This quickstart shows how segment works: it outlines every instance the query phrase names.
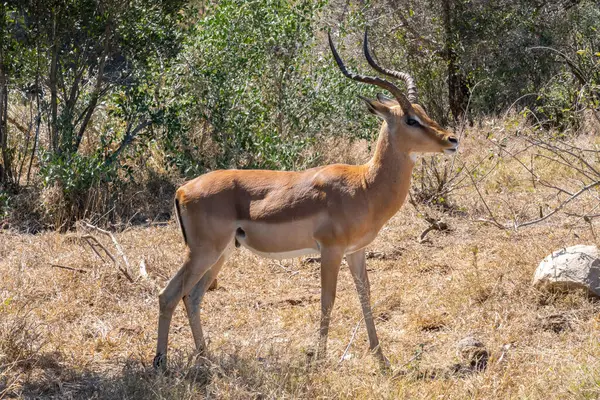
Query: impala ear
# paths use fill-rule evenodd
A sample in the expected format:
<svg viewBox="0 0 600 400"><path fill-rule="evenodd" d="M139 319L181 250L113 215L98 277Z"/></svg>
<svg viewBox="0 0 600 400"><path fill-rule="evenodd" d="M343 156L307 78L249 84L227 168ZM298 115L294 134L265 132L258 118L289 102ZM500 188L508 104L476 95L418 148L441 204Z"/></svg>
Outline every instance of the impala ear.
<svg viewBox="0 0 600 400"><path fill-rule="evenodd" d="M385 105L389 108L399 106L399 104L397 100L390 98L380 93L378 93L376 97L379 102Z"/></svg>
<svg viewBox="0 0 600 400"><path fill-rule="evenodd" d="M369 99L363 96L359 96L367 105L368 110L373 114L383 119L387 119L390 115L390 111L388 106L376 100Z"/></svg>

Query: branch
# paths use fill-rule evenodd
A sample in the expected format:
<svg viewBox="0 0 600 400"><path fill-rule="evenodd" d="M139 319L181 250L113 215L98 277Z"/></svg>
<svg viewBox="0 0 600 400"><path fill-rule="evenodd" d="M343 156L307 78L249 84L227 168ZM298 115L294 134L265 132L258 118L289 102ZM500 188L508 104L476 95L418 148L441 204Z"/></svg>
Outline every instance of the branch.
<svg viewBox="0 0 600 400"><path fill-rule="evenodd" d="M563 189L551 184L542 179L530 168L525 165L517 156L501 146L501 145L489 139L485 139L489 142L493 144L499 148L501 152L505 152L512 158L518 162L521 166L531 174L534 179L534 182L538 182L543 186L549 188L554 189L560 192L562 192L570 196L573 194ZM537 153L537 156L547 158L550 160L560 163L560 161L551 158ZM531 146L527 147L526 150L536 145L532 143Z"/></svg>
<svg viewBox="0 0 600 400"><path fill-rule="evenodd" d="M433 218L426 215L425 216L425 220L430 224L429 227L424 230L421 234L419 238L419 243L421 243L425 242L425 239L428 233L433 230L443 231L447 231L449 230L449 226L444 222L442 220Z"/></svg>
<svg viewBox="0 0 600 400"><path fill-rule="evenodd" d="M50 264L50 267L52 267L69 270L81 273L87 273L88 271L83 269L73 268L74 267L65 266L57 264Z"/></svg>
<svg viewBox="0 0 600 400"><path fill-rule="evenodd" d="M546 149L556 154L561 158L567 162L569 161L559 152L567 153L566 154L570 155L585 165L591 171L598 177L600 177L600 172L587 162L583 157L578 154L576 154L571 151L557 146L539 139L530 141L530 142L537 145L541 147L545 146ZM582 150L576 147L572 146L570 147L580 151Z"/></svg>
<svg viewBox="0 0 600 400"><path fill-rule="evenodd" d="M477 184L473 178L471 171L467 168L466 164L463 163L463 167L466 171L474 186L488 213L492 219L491 221L489 220L483 220L486 222L490 222L494 224L496 226L502 229L506 229L506 226L503 225L498 222L488 205L480 191Z"/></svg>
<svg viewBox="0 0 600 400"><path fill-rule="evenodd" d="M546 215L539 218L521 223L514 221L512 228L516 229L532 225L546 220L561 210L572 201L579 197L582 194L600 185L600 180L595 179L582 169L572 164L577 161L585 165L591 173L598 174L598 171L593 167L581 156L569 150L566 150L553 144L542 141L538 139L533 139L525 137L524 140L532 145L551 152L556 155L559 159L553 158L539 153L535 156L544 158L574 170L592 180L592 182L584 186L574 194L564 189L549 183L539 177L533 170L527 166L514 154L504 148L501 149L520 164L525 170L529 172L536 181L542 185L549 188L554 189L569 196L566 200L562 201L559 205ZM493 215L490 209L483 198L477 186L469 173L469 175L492 220L481 220L484 222L490 222L499 228L506 229L511 227L506 224L500 224ZM570 160L563 155L567 154L576 160ZM567 145L572 149L582 150L574 146ZM498 146L495 142L489 141Z"/></svg>
<svg viewBox="0 0 600 400"><path fill-rule="evenodd" d="M538 49L545 50L549 50L557 54L562 58L563 58L568 65L571 69L571 71L576 77L579 81L581 85L587 85L588 80L583 72L567 55L553 48L545 46L536 46L528 48L528 50L534 50Z"/></svg>
<svg viewBox="0 0 600 400"><path fill-rule="evenodd" d="M388 32L391 32L401 27L405 28L407 32L409 32L413 37L416 40L426 47L431 51L437 52L442 46L434 40L427 38L423 36L409 24L408 20L405 17L402 12L400 12L397 14L401 21L401 23L391 28Z"/></svg>
<svg viewBox="0 0 600 400"><path fill-rule="evenodd" d="M357 333L358 329L365 318L364 319L364 315L357 323L354 328L349 342L346 347L343 353L338 362L338 366L345 359L346 355L354 340Z"/></svg>
<svg viewBox="0 0 600 400"><path fill-rule="evenodd" d="M129 143L131 143L137 134L143 129L151 125L153 121L147 120L138 125L134 130L128 129L128 131L125 135L119 146L111 155L106 158L105 162L105 166L109 165L117 159L119 155Z"/></svg>
<svg viewBox="0 0 600 400"><path fill-rule="evenodd" d="M72 150L76 152L82 140L83 135L95 109L102 90L102 85L105 65L109 50L110 38L110 22L107 22L105 28L105 39L104 50L103 50L98 68L98 73L94 90L91 97L87 112L82 122L77 135L75 143Z"/></svg>
<svg viewBox="0 0 600 400"><path fill-rule="evenodd" d="M354 340L361 323L365 320L364 314L361 319L358 321L353 330L350 340L338 362L338 366L341 362L343 362L349 349L351 346ZM380 302L376 302L371 309L371 313L380 303Z"/></svg>
<svg viewBox="0 0 600 400"><path fill-rule="evenodd" d="M29 129L22 125L14 118L9 115L8 114L8 119L7 117L8 122L12 124L20 131L24 134L28 134L29 133Z"/></svg>
<svg viewBox="0 0 600 400"><path fill-rule="evenodd" d="M50 128L50 140L51 148L55 153L58 149L58 124L57 120L58 112L57 81L58 50L59 45L56 31L57 25L57 12L55 9L53 13L52 38L52 47L51 64L49 78L49 83L51 95L50 104L51 111Z"/></svg>
<svg viewBox="0 0 600 400"><path fill-rule="evenodd" d="M596 181L584 187L580 190L564 201L557 207L553 211L542 217L537 219L525 222L526 223L516 224L515 228L517 228L532 225L543 221L547 219L559 211L563 208L569 203L573 200L578 197L585 192L597 186L600 186L600 181Z"/></svg>
<svg viewBox="0 0 600 400"><path fill-rule="evenodd" d="M74 77L70 92L69 97L65 99L66 104L66 108L73 109L77 100L79 96L80 90L80 83L84 73L85 69L86 68L82 67L77 70Z"/></svg>
<svg viewBox="0 0 600 400"><path fill-rule="evenodd" d="M120 267L114 258L110 256L115 264L127 279L132 283L135 283L129 272L131 269L129 262L121 246L112 233L106 230L97 227L93 225L86 222L82 222L83 226L89 229L94 230L109 237L112 241L118 253L121 257L125 264L126 268ZM107 255L111 254L105 249Z"/></svg>
<svg viewBox="0 0 600 400"><path fill-rule="evenodd" d="M97 238L91 235L85 235L81 237L88 243L88 244L92 249L97 256L104 262L106 262L106 261L98 251L95 246L96 246L100 247L111 260L112 262L116 264L116 260L113 255L109 252L101 242L99 242Z"/></svg>

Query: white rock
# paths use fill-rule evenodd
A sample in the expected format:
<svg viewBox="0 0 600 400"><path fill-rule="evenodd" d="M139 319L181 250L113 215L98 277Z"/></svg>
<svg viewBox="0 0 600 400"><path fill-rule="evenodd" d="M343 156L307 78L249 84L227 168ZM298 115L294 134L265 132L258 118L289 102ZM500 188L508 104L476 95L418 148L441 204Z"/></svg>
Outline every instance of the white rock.
<svg viewBox="0 0 600 400"><path fill-rule="evenodd" d="M541 289L553 289L566 290L574 288L586 288L592 295L600 296L600 251L596 246L588 245L577 245L556 251L544 259L539 265L535 273L533 281L534 286Z"/></svg>

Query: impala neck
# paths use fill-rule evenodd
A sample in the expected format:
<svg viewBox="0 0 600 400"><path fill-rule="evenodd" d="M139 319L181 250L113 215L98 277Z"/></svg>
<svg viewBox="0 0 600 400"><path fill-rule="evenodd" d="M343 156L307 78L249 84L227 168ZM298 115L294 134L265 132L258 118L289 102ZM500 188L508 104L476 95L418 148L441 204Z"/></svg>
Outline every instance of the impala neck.
<svg viewBox="0 0 600 400"><path fill-rule="evenodd" d="M370 193L369 197L373 203L374 210L383 217L386 221L397 212L404 202L409 191L412 172L414 165L414 161L411 157L410 152L403 150L401 143L396 143L398 137L391 134L386 122L384 122L380 132L375 152L371 160L366 164L367 168L365 178Z"/></svg>

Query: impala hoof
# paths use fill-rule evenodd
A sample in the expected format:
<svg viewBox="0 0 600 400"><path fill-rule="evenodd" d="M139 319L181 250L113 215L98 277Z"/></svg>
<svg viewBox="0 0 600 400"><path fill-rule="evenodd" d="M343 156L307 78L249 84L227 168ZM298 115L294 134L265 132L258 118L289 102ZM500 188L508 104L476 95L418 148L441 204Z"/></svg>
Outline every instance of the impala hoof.
<svg viewBox="0 0 600 400"><path fill-rule="evenodd" d="M158 354L154 357L153 362L153 366L155 370L165 370L167 362L165 354Z"/></svg>
<svg viewBox="0 0 600 400"><path fill-rule="evenodd" d="M392 372L391 371L391 364L387 357L383 356L383 358L379 360L379 364L381 372L386 373Z"/></svg>
<svg viewBox="0 0 600 400"><path fill-rule="evenodd" d="M208 291L213 291L219 289L218 282L217 278L215 278L210 285L207 290Z"/></svg>
<svg viewBox="0 0 600 400"><path fill-rule="evenodd" d="M381 372L386 373L391 372L391 364L387 357L382 352L380 347L378 347L375 351L375 355L379 363L379 365Z"/></svg>
<svg viewBox="0 0 600 400"><path fill-rule="evenodd" d="M325 359L326 358L327 350L327 349L326 345L320 344L319 344L316 350L315 355L315 359L321 361Z"/></svg>

